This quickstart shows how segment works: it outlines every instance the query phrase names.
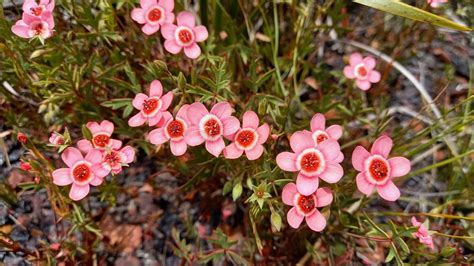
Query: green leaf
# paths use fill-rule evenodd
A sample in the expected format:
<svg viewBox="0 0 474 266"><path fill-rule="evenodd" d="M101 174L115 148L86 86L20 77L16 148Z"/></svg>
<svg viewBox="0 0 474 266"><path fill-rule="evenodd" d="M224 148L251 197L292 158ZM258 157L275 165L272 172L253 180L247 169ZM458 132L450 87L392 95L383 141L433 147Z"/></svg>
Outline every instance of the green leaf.
<svg viewBox="0 0 474 266"><path fill-rule="evenodd" d="M237 183L234 187L232 191L232 196L234 201L235 201L240 197L242 193L242 188L243 190L241 183Z"/></svg>
<svg viewBox="0 0 474 266"><path fill-rule="evenodd" d="M92 138L92 134L88 127L84 124L83 126L82 124L82 133L85 139L89 140L89 142Z"/></svg>
<svg viewBox="0 0 474 266"><path fill-rule="evenodd" d="M441 252L441 255L446 258L451 256L456 250L456 248L454 247L444 247Z"/></svg>
<svg viewBox="0 0 474 266"><path fill-rule="evenodd" d="M374 8L389 13L407 18L414 20L430 23L437 26L444 27L456 30L463 31L471 31L471 29L462 25L456 23L450 20L440 16L431 13L396 0L354 0L354 2Z"/></svg>
<svg viewBox="0 0 474 266"><path fill-rule="evenodd" d="M393 260L394 256L395 256L395 252L393 248L392 247L389 251L389 252L385 260L385 263L388 263Z"/></svg>
<svg viewBox="0 0 474 266"><path fill-rule="evenodd" d="M282 223L282 219L280 215L278 213L274 212L272 212L270 219L271 219L271 223L275 228L277 232L279 232L281 228Z"/></svg>

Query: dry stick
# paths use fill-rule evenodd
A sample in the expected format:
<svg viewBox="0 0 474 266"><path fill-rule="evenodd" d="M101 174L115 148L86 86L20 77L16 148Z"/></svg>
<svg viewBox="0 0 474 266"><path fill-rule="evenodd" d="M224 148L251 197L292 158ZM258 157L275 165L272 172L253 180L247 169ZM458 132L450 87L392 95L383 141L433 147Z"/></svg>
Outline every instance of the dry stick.
<svg viewBox="0 0 474 266"><path fill-rule="evenodd" d="M371 53L385 61L390 64L409 80L415 87L419 92L422 98L425 100L435 116L441 123L444 128L445 126L445 122L438 107L434 103L432 98L424 87L412 73L410 72L402 65L389 56L371 47L361 43L355 41L347 40L342 40L341 42L364 50ZM442 137L447 144L451 151L455 156L459 155L458 148L456 144L446 137Z"/></svg>

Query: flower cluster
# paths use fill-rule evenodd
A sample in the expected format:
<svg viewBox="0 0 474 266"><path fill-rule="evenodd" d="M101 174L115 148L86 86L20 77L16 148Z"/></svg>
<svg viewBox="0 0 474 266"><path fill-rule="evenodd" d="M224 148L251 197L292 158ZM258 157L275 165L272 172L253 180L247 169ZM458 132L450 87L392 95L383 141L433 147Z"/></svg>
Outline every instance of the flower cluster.
<svg viewBox="0 0 474 266"><path fill-rule="evenodd" d="M22 8L23 10L22 19L17 21L12 27L12 32L18 36L24 38L33 38L38 37L44 39L51 37L54 27L54 20L52 14L55 4L54 0L40 0L39 4L34 0L26 0L23 4Z"/></svg>
<svg viewBox="0 0 474 266"><path fill-rule="evenodd" d="M131 103L140 112L129 119L128 124L133 127L141 126L147 121L149 126L158 126L149 133L148 138L152 144L159 145L170 142L171 153L176 156L182 156L187 150L187 146L197 146L205 143L205 147L208 152L217 157L223 152L225 157L229 159L235 159L241 156L244 152L249 160L256 160L262 155L264 150L263 145L269 136L270 130L268 124L259 125L259 118L252 110L244 113L242 127L239 120L232 115L232 108L228 102L220 102L215 104L209 112L205 105L199 102L182 105L174 118L168 110L174 97L171 91L163 95L163 88L160 81L154 79L149 88L149 96L142 93L137 94ZM224 138L233 142L226 147Z"/></svg>
<svg viewBox="0 0 474 266"><path fill-rule="evenodd" d="M72 199L78 201L85 197L90 192L90 185L97 186L103 183L104 179L109 173L116 174L121 172L123 166L126 166L135 159L135 150L130 146L126 146L122 148L122 142L111 138L114 130L114 125L109 121L105 120L100 123L94 122L90 122L86 125L91 134L91 140L83 139L76 144L78 148L72 147L67 147L61 155L63 161L69 167L56 169L52 174L54 184L64 186L72 184L69 196ZM52 137L51 142L57 139Z"/></svg>
<svg viewBox="0 0 474 266"><path fill-rule="evenodd" d="M434 250L434 246L432 237L429 233L427 227L416 219L416 217L412 217L411 220L413 227L417 227L417 231L413 233L413 237L418 238L420 243L421 243L433 250Z"/></svg>
<svg viewBox="0 0 474 266"><path fill-rule="evenodd" d="M208 37L208 32L206 26L196 26L195 17L191 12L185 11L179 13L176 17L176 25L174 24L175 16L173 12L174 6L174 0L140 0L140 8L133 8L131 15L132 19L138 23L143 24L142 31L147 35L152 35L161 29L161 33L165 40L164 46L167 51L173 54L178 54L183 49L186 56L193 59L197 58L201 53L201 49L197 43L205 41Z"/></svg>

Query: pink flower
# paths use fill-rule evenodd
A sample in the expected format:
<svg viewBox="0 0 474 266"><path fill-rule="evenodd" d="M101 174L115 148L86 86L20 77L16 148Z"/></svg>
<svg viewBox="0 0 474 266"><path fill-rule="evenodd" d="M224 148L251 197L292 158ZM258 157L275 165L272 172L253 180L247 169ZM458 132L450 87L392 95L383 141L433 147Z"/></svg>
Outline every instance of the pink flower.
<svg viewBox="0 0 474 266"><path fill-rule="evenodd" d="M26 12L23 13L22 20L17 21L11 28L12 32L18 36L24 38L29 38L40 37L44 39L51 37L53 32L54 26L54 20L52 15L50 11L44 11L40 16L36 16Z"/></svg>
<svg viewBox="0 0 474 266"><path fill-rule="evenodd" d="M288 152L283 152L277 155L276 161L278 165L282 170L292 172L299 172L296 182L299 193L307 196L313 194L319 186L319 177L328 183L335 183L340 180L344 173L343 169L338 162L338 158L340 155L340 147L337 141L329 139L320 143L316 147L312 138L312 133L306 130L295 132L290 139L290 145L294 153Z"/></svg>
<svg viewBox="0 0 474 266"><path fill-rule="evenodd" d="M77 201L82 199L90 192L90 185L97 186L102 184L104 177L108 175L109 171L105 169L101 166L102 156L101 151L94 149L90 150L84 158L80 151L73 147L68 147L61 155L62 159L69 168L59 168L52 173L53 179L53 183L59 186L64 186L72 184L69 196L71 199Z"/></svg>
<svg viewBox="0 0 474 266"><path fill-rule="evenodd" d="M190 124L187 117L187 112L189 105L185 104L179 110L177 114L175 120L170 113L164 115L164 126L156 129L152 130L149 135L149 139L152 144L159 145L164 143L169 140L170 144L171 152L176 156L180 156L184 154L187 149L187 145L184 137Z"/></svg>
<svg viewBox="0 0 474 266"><path fill-rule="evenodd" d="M380 81L381 77L380 73L374 69L376 65L376 62L374 58L370 56L364 58L358 53L354 53L350 55L349 61L350 65L345 67L343 71L344 75L349 79L356 79L356 85L362 90L366 91L371 87L371 83L376 83Z"/></svg>
<svg viewBox="0 0 474 266"><path fill-rule="evenodd" d="M171 24L167 24L163 25L161 31L162 35L166 40L164 44L165 49L169 52L173 54L178 54L184 47L184 52L187 57L194 59L198 57L201 53L201 50L197 42L201 42L205 41L208 37L208 32L206 26L195 26L195 18L193 14L189 12L185 11L178 14L177 19L177 25Z"/></svg>
<svg viewBox="0 0 474 266"><path fill-rule="evenodd" d="M119 150L109 150L103 153L102 161L102 165L107 171L111 171L114 175L119 174L122 170L122 166L125 166L134 161L135 157L135 150L130 146L126 146Z"/></svg>
<svg viewBox="0 0 474 266"><path fill-rule="evenodd" d="M390 137L386 136L381 136L374 142L370 154L363 146L357 146L354 150L352 156L352 164L355 169L360 172L357 176L356 181L358 189L364 194L369 195L373 192L374 188L376 188L380 196L386 200L391 201L397 200L400 196L400 192L397 186L392 182L391 178L398 177L405 175L409 172L411 168L410 161L403 157L395 157L388 159L389 154L393 143Z"/></svg>
<svg viewBox="0 0 474 266"><path fill-rule="evenodd" d="M25 144L27 143L28 139L26 135L21 132L18 132L17 135L17 139L20 143Z"/></svg>
<svg viewBox="0 0 474 266"><path fill-rule="evenodd" d="M232 111L230 104L227 102L222 102L215 104L209 113L204 104L197 102L190 105L187 110L187 116L191 125L185 135L186 143L191 146L196 146L205 142L206 149L217 158L225 147L223 136L229 137L238 130L240 126L239 120L231 115Z"/></svg>
<svg viewBox="0 0 474 266"><path fill-rule="evenodd" d="M52 132L50 137L49 140L50 143L56 145L63 145L64 143L64 137L60 134L59 134L56 132Z"/></svg>
<svg viewBox="0 0 474 266"><path fill-rule="evenodd" d="M436 8L440 6L441 6L442 3L446 3L449 1L447 0L427 0L427 3L431 5L429 6Z"/></svg>
<svg viewBox="0 0 474 266"><path fill-rule="evenodd" d="M30 164L30 163L25 162L21 161L20 164L20 169L24 170L25 171L29 172L32 168Z"/></svg>
<svg viewBox="0 0 474 266"><path fill-rule="evenodd" d="M131 15L132 19L141 24L146 24L142 27L142 31L147 35L151 35L158 31L163 24L174 23L174 15L172 12L174 8L174 0L160 0L159 2L156 0L141 0L140 3L141 8L133 8Z"/></svg>
<svg viewBox="0 0 474 266"><path fill-rule="evenodd" d="M413 216L411 219L413 226L418 227L418 228L417 232L413 233L413 237L418 238L419 238L419 242L434 250L434 246L432 238L429 234L427 229L422 223L418 222L416 218Z"/></svg>
<svg viewBox="0 0 474 266"><path fill-rule="evenodd" d="M129 119L128 125L132 127L137 127L142 125L146 122L148 122L149 126L154 126L158 124L162 118L164 114L172 102L173 96L172 92L169 92L163 95L163 88L161 83L159 80L155 80L150 84L149 91L149 96L142 93L138 93L135 97L132 103L134 107L141 111Z"/></svg>
<svg viewBox="0 0 474 266"><path fill-rule="evenodd" d="M312 138L317 146L322 142L328 139L337 140L342 136L342 127L339 125L333 125L326 128L325 125L326 120L324 115L320 113L315 114L311 120L310 127L311 125ZM339 163L343 161L344 157L343 153L341 151L336 161Z"/></svg>
<svg viewBox="0 0 474 266"><path fill-rule="evenodd" d="M113 123L107 120L103 120L99 125L97 122L88 122L86 125L90 131L92 135L92 139L91 141L84 139L78 141L77 145L80 150L86 153L93 149L97 149L102 151L109 149L119 149L122 145L122 141L115 139L111 139L111 135L113 134L114 128Z"/></svg>
<svg viewBox="0 0 474 266"><path fill-rule="evenodd" d="M53 0L40 0L39 4L34 0L25 0L22 7L23 11L23 16L27 15L28 16L32 16L40 18L44 20L45 20L45 18L52 15L52 12L55 6L55 1Z"/></svg>
<svg viewBox="0 0 474 266"><path fill-rule="evenodd" d="M262 144L265 143L269 135L270 131L269 125L265 123L259 127L259 119L256 113L252 111L246 111L243 116L243 122L242 127L234 134L229 136L229 139L235 141L224 149L224 154L225 158L230 159L235 159L241 156L245 150L246 157L250 160L255 160L259 158L263 153L264 149Z"/></svg>
<svg viewBox="0 0 474 266"><path fill-rule="evenodd" d="M298 229L304 218L311 230L318 232L322 231L326 226L326 220L317 208L329 205L333 201L332 191L328 188L320 188L310 195L302 195L294 183L289 183L283 188L282 195L282 200L287 205L293 206L287 214L287 218L289 225L293 228Z"/></svg>

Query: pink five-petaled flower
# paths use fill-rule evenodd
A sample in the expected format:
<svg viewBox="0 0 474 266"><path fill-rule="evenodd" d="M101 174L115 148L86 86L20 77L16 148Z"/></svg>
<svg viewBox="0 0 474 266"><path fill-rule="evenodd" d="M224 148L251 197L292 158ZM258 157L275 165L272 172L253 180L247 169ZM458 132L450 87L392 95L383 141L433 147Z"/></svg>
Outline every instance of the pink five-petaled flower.
<svg viewBox="0 0 474 266"><path fill-rule="evenodd" d="M359 191L369 196L373 191L376 188L380 196L386 200L391 201L397 200L400 196L400 191L390 178L399 177L405 175L409 172L411 168L410 161L403 157L395 157L388 159L393 143L390 137L386 136L381 136L373 143L370 154L363 146L357 146L352 153L352 164L355 169L360 172L356 178L356 183Z"/></svg>
<svg viewBox="0 0 474 266"><path fill-rule="evenodd" d="M240 126L239 120L231 115L232 109L228 102L222 102L215 104L209 113L204 104L197 102L192 104L188 107L187 114L188 119L191 124L185 135L186 143L191 146L196 146L205 142L205 146L208 151L209 152L217 158L225 147L223 136L229 137L238 130Z"/></svg>
<svg viewBox="0 0 474 266"><path fill-rule="evenodd" d="M287 218L289 225L293 228L298 229L304 218L305 218L307 224L313 231L320 232L326 227L326 221L324 217L317 208L329 205L333 201L332 191L328 188L320 188L310 195L302 195L294 183L289 183L283 188L282 195L282 200L287 205L293 206L287 214Z"/></svg>
<svg viewBox="0 0 474 266"><path fill-rule="evenodd" d="M131 15L132 19L141 24L146 24L142 27L142 31L146 34L149 35L153 34L159 30L162 25L174 22L174 15L172 12L174 8L174 0L141 0L140 3L141 8L133 8Z"/></svg>
<svg viewBox="0 0 474 266"><path fill-rule="evenodd" d="M169 92L163 95L163 88L161 83L159 80L155 80L150 84L149 91L149 96L142 93L138 93L135 97L132 103L134 107L141 111L129 119L128 125L132 127L137 127L142 125L147 121L149 126L154 126L158 124L162 118L164 114L172 102L173 96L172 92Z"/></svg>
<svg viewBox="0 0 474 266"><path fill-rule="evenodd" d="M135 150L130 146L126 146L119 150L110 150L103 152L102 165L106 170L111 171L114 175L119 174L122 170L122 166L130 163L134 161L135 157Z"/></svg>
<svg viewBox="0 0 474 266"><path fill-rule="evenodd" d="M52 12L55 6L55 1L53 0L40 0L38 4L35 0L25 0L22 7L23 11L23 18L26 14L26 16L32 16L40 18L44 20L45 20L45 18L52 15Z"/></svg>
<svg viewBox="0 0 474 266"><path fill-rule="evenodd" d="M64 137L56 132L52 132L50 137L49 140L50 144L59 145L63 145L64 143Z"/></svg>
<svg viewBox="0 0 474 266"><path fill-rule="evenodd" d="M270 131L269 125L265 123L259 127L259 119L256 113L252 111L246 111L243 116L242 128L238 130L235 134L228 136L229 140L233 140L233 142L224 149L224 154L225 158L230 159L235 159L241 156L245 150L246 157L250 160L255 160L259 158L263 153L264 149L262 144L265 143L269 135Z"/></svg>
<svg viewBox="0 0 474 266"><path fill-rule="evenodd" d="M90 150L84 158L80 151L73 147L67 147L61 155L62 159L69 168L59 168L52 173L53 179L53 183L59 186L65 186L73 183L69 195L70 198L76 201L83 199L90 191L90 185L97 186L102 184L104 176L108 175L109 171L103 168L101 164L102 159L102 155L100 151L95 149Z"/></svg>
<svg viewBox="0 0 474 266"><path fill-rule="evenodd" d="M440 4L446 3L449 1L447 0L427 0L428 4L430 4L430 6L436 8L440 6L442 5Z"/></svg>
<svg viewBox="0 0 474 266"><path fill-rule="evenodd" d="M325 127L326 119L324 115L319 113L316 113L311 120L310 127L311 127L312 137L317 147L321 142L322 142L328 139L338 140L342 135L342 127L339 125L332 125L327 128ZM339 163L343 161L344 157L343 153L341 151L336 161Z"/></svg>
<svg viewBox="0 0 474 266"><path fill-rule="evenodd" d="M180 156L184 154L187 150L187 146L186 142L184 138L187 131L190 125L187 115L187 110L189 105L185 104L179 109L174 120L172 116L169 112L164 115L164 126L153 130L149 134L149 139L152 144L159 145L164 143L169 140L170 144L171 152L176 156Z"/></svg>
<svg viewBox="0 0 474 266"><path fill-rule="evenodd" d="M93 149L97 149L102 151L109 149L118 149L122 146L122 142L119 140L111 138L114 130L114 126L113 123L107 120L103 120L100 124L96 122L88 122L86 125L90 131L92 135L91 141L84 139L78 141L77 145L80 150L86 153Z"/></svg>
<svg viewBox="0 0 474 266"><path fill-rule="evenodd" d="M429 234L427 229L422 223L418 222L416 218L413 216L411 219L413 226L418 227L418 231L413 233L413 237L418 238L419 238L419 242L432 249L433 250L434 250L434 246L432 238Z"/></svg>
<svg viewBox="0 0 474 266"><path fill-rule="evenodd" d="M162 35L166 40L164 44L165 49L169 52L173 54L177 54L183 49L186 56L193 59L197 58L201 54L201 50L197 42L205 41L208 37L208 32L206 27L201 25L199 26L195 26L195 18L193 14L189 12L185 11L178 14L177 19L177 25L169 24L163 25L161 31Z"/></svg>
<svg viewBox="0 0 474 266"><path fill-rule="evenodd" d="M23 19L18 21L13 25L11 29L13 33L20 37L25 38L29 38L40 37L44 39L48 38L52 35L54 26L54 21L52 16L50 15L42 19L38 17L27 15L26 16L24 12Z"/></svg>
<svg viewBox="0 0 474 266"><path fill-rule="evenodd" d="M345 76L349 79L356 79L356 84L360 89L365 91L371 88L371 83L376 83L380 81L381 77L380 73L374 69L376 65L376 61L373 57L369 56L362 58L361 54L357 53L350 54L349 62L350 64L344 68L343 72Z"/></svg>
<svg viewBox="0 0 474 266"><path fill-rule="evenodd" d="M341 152L338 142L332 139L327 140L322 142L316 147L313 141L311 132L306 131L298 131L293 134L290 139L290 145L294 153L288 152L283 152L277 155L276 160L278 165L282 170L292 172L299 172L296 182L299 193L307 196L313 194L319 186L319 177L328 183L335 183L340 180L344 173L343 169L338 161Z"/></svg>

